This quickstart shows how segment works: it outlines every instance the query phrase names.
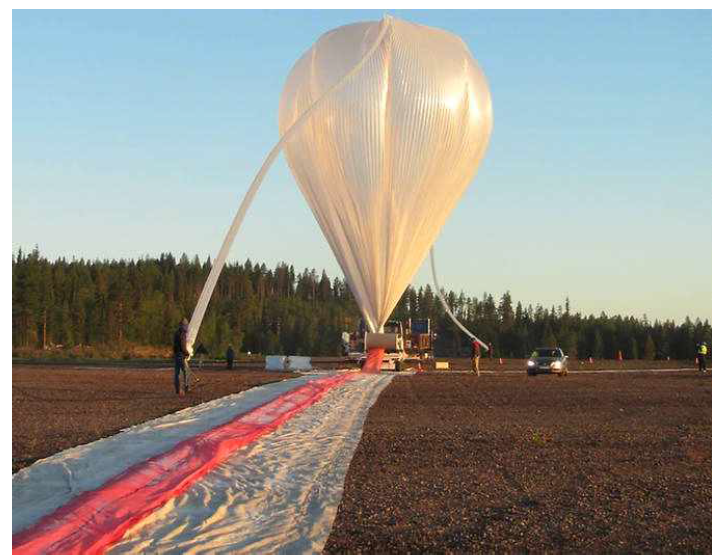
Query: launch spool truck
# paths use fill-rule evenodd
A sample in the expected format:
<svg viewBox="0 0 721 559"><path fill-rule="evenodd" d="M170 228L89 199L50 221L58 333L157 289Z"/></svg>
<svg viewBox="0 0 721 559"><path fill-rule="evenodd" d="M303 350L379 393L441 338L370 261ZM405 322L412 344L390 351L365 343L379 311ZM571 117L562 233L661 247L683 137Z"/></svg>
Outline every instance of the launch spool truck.
<svg viewBox="0 0 721 559"><path fill-rule="evenodd" d="M344 350L344 354L358 362L362 368L369 350L375 348L382 348L386 351L381 369L401 371L404 367L404 362L410 360L433 359L433 341L435 334L431 332L431 324L430 319L410 320L404 321L388 321L384 326L382 333L371 333L366 330L365 325L361 320L357 331L352 333L344 332L342 336Z"/></svg>

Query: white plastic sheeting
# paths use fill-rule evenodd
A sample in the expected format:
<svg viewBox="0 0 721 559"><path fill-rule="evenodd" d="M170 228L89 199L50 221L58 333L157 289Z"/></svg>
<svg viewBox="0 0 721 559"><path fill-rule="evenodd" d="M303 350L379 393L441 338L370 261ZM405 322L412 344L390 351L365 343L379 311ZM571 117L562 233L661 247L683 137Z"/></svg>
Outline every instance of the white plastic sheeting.
<svg viewBox="0 0 721 559"><path fill-rule="evenodd" d="M220 250L190 322L189 341L193 343L218 278L244 216L267 171L281 149L302 192L312 210L341 267L371 332L379 332L475 173L488 145L493 122L490 92L483 73L462 40L451 33L385 16L382 21L350 24L325 33L295 65L285 85L280 101L279 126L282 137L265 161L246 194Z"/></svg>
<svg viewBox="0 0 721 559"><path fill-rule="evenodd" d="M12 476L12 532L15 533L32 525L40 519L84 492L97 488L134 465L173 448L178 443L227 422L237 415L251 410L313 379L316 375L306 375L300 378L291 379L254 388L171 414L127 429L113 436L66 450L37 462Z"/></svg>
<svg viewBox="0 0 721 559"><path fill-rule="evenodd" d="M310 371L312 368L311 361L311 357L305 356L296 356L292 355L287 357L287 365L289 370L294 371Z"/></svg>
<svg viewBox="0 0 721 559"><path fill-rule="evenodd" d="M285 371L287 368L287 363L286 356L268 355L265 359L265 370L270 371Z"/></svg>
<svg viewBox="0 0 721 559"><path fill-rule="evenodd" d="M312 370L311 357L305 356L266 356L265 365L265 369L269 371L308 371Z"/></svg>
<svg viewBox="0 0 721 559"><path fill-rule="evenodd" d="M128 532L123 540L109 550L109 554L288 554L321 553L330 532L342 494L347 470L360 438L367 413L383 389L392 380L392 375L365 375L359 374L357 378L328 393L323 399L290 420L283 426L240 451L180 496L172 500Z"/></svg>

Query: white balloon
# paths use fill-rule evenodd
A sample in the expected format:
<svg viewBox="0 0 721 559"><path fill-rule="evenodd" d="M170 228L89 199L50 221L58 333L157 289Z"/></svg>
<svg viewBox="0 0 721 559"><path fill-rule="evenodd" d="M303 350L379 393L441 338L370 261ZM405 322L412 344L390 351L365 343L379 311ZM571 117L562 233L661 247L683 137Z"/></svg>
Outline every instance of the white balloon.
<svg viewBox="0 0 721 559"><path fill-rule="evenodd" d="M370 330L379 332L476 171L488 144L492 126L491 98L483 73L460 38L444 31L385 17L382 21L353 24L325 33L295 65L282 93L279 115L281 138L267 156L243 198L223 242L199 298L189 324L188 343L192 348L221 271L245 216L268 171L281 150L345 274Z"/></svg>
<svg viewBox="0 0 721 559"><path fill-rule="evenodd" d="M386 17L383 21L350 24L325 33L294 66L286 82L280 101L279 126L283 136L303 114L305 123L287 137L283 149L290 168L337 259L371 330L379 332L479 167L490 138L493 117L490 92L482 71L461 39L445 31ZM347 82L323 98L343 78ZM306 112L319 99L317 106Z"/></svg>

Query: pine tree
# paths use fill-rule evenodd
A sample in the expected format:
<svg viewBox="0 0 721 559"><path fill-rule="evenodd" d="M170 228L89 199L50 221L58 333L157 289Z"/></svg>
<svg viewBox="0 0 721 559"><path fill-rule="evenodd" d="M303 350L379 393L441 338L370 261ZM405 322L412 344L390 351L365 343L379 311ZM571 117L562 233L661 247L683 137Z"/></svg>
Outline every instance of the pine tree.
<svg viewBox="0 0 721 559"><path fill-rule="evenodd" d="M498 310L500 317L500 321L501 331L508 332L513 328L514 320L514 313L511 295L507 290L501 298Z"/></svg>
<svg viewBox="0 0 721 559"><path fill-rule="evenodd" d="M60 344L70 349L75 344L109 345L115 348L141 344L167 347L180 317L191 315L212 263L183 255L177 260L170 254L125 261L47 260L36 249L28 254L19 249L12 259L12 348ZM281 349L289 353L336 353L341 330L355 331L361 314L346 280L309 270L297 275L293 267L281 262L273 268L247 260L244 264L228 263L221 274L198 338L217 355L223 355L228 342L253 352ZM485 341L493 343L499 356L525 356L536 345L560 345L566 353L601 358L621 349L630 358L655 354L683 359L694 356L695 344L702 340L712 342L711 323L688 319L680 324L617 316L570 315L570 304L548 308L517 303L514 309L509 291L500 296L498 307L491 293L476 297L451 292L447 297L461 320ZM409 285L392 313L393 319L430 318L437 336L436 354L458 355L468 352L467 341L445 313L430 285L416 288ZM651 339L653 351L640 347L641 341Z"/></svg>
<svg viewBox="0 0 721 559"><path fill-rule="evenodd" d="M599 329L595 329L594 334L593 356L597 359L602 359L604 356L604 347L603 338Z"/></svg>
<svg viewBox="0 0 721 559"><path fill-rule="evenodd" d="M630 358L635 360L639 358L638 345L636 339L632 337L631 340L631 349Z"/></svg>
<svg viewBox="0 0 721 559"><path fill-rule="evenodd" d="M644 359L649 360L654 360L656 357L656 347L654 342L650 334L648 334L646 339L644 351Z"/></svg>
<svg viewBox="0 0 721 559"><path fill-rule="evenodd" d="M549 320L545 323L542 340L542 346L552 348L558 347L558 343Z"/></svg>

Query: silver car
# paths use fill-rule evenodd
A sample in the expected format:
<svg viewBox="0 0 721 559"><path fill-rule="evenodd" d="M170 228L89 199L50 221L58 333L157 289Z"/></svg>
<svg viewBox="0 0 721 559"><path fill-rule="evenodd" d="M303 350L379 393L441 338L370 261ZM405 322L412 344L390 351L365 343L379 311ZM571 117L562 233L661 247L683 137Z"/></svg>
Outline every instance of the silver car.
<svg viewBox="0 0 721 559"><path fill-rule="evenodd" d="M568 374L568 359L560 348L538 348L533 351L527 363L527 369L528 375L534 376L540 373L556 374L560 376L564 376Z"/></svg>

